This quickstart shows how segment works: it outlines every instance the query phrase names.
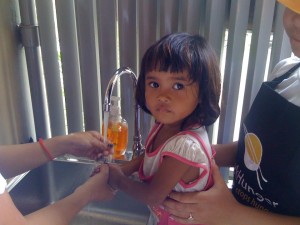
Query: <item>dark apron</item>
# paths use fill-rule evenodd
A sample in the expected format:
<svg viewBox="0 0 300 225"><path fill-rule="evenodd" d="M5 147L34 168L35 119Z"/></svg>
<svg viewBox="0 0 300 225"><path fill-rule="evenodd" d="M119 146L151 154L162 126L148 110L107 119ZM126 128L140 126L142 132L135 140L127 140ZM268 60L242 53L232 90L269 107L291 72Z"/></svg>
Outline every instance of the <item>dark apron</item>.
<svg viewBox="0 0 300 225"><path fill-rule="evenodd" d="M241 126L238 146L238 150L234 176L234 182L232 191L237 200L241 203L255 208L282 214L289 215L300 216L300 107L291 103L275 91L276 86L293 73L300 66L300 62L285 74L269 82L264 82L261 87L244 122Z"/></svg>

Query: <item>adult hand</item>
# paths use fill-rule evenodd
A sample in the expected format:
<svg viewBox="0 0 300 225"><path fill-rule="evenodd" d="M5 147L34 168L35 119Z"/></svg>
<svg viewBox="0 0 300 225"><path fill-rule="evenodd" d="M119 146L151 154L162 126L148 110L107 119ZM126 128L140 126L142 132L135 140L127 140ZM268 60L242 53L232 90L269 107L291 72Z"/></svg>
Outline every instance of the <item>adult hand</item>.
<svg viewBox="0 0 300 225"><path fill-rule="evenodd" d="M71 154L75 156L83 157L87 157L95 160L99 158L104 155L106 156L110 154L113 154L113 145L108 141L104 144L104 139L99 132L93 131L87 131L85 132L81 132L75 133L65 136L68 140L66 143L69 145L66 149L67 153Z"/></svg>
<svg viewBox="0 0 300 225"><path fill-rule="evenodd" d="M229 224L230 219L235 209L239 204L235 199L228 188L223 179L215 163L213 163L212 168L212 173L214 180L214 185L210 189L206 191L196 192L182 193L172 192L167 200L163 204L166 210L171 214L173 219L181 223L186 224L198 224L221 225ZM193 220L187 220L192 214Z"/></svg>
<svg viewBox="0 0 300 225"><path fill-rule="evenodd" d="M115 193L107 183L108 181L109 173L109 169L107 164L103 164L97 168L97 173L95 173L82 185L77 188L75 192L79 192L83 195L88 195L87 202L95 201L99 201L110 200L112 199Z"/></svg>

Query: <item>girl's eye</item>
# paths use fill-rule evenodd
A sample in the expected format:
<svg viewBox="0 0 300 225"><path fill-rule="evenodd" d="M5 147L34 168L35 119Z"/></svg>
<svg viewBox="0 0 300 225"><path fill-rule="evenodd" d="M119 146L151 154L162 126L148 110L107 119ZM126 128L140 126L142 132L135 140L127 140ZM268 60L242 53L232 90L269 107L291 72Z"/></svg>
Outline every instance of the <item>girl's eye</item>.
<svg viewBox="0 0 300 225"><path fill-rule="evenodd" d="M159 86L159 84L155 82L151 82L150 81L149 86L153 88L158 88Z"/></svg>
<svg viewBox="0 0 300 225"><path fill-rule="evenodd" d="M184 85L179 83L176 83L173 87L175 88L173 89L180 90L184 88Z"/></svg>

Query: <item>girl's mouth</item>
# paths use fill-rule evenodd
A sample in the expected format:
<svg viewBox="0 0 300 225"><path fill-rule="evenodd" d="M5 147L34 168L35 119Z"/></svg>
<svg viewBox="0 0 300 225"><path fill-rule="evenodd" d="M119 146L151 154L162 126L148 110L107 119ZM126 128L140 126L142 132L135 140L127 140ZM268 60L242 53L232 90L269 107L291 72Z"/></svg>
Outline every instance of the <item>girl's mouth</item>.
<svg viewBox="0 0 300 225"><path fill-rule="evenodd" d="M171 111L168 106L165 105L165 104L161 104L157 106L156 109L157 112L166 113L170 113Z"/></svg>

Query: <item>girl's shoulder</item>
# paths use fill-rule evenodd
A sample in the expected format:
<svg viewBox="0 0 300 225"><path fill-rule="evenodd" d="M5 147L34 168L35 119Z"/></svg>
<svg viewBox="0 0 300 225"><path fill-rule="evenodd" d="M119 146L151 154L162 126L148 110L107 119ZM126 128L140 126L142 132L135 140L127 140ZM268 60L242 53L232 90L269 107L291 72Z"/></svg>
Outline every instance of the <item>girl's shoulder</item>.
<svg viewBox="0 0 300 225"><path fill-rule="evenodd" d="M169 140L164 146L162 150L162 155L168 155L172 156L172 155L183 158L190 161L199 162L203 162L207 158L207 154L211 155L211 149L208 137L205 128L201 127L200 128L187 130L179 133Z"/></svg>
<svg viewBox="0 0 300 225"><path fill-rule="evenodd" d="M205 145L209 144L208 135L205 127L203 126L195 126L197 127L192 127L186 130L180 132L173 137L171 138L170 142L182 142L187 144L198 143L204 145Z"/></svg>
<svg viewBox="0 0 300 225"><path fill-rule="evenodd" d="M1 174L0 172L0 194L3 194L5 190L7 184L5 179L4 178Z"/></svg>

